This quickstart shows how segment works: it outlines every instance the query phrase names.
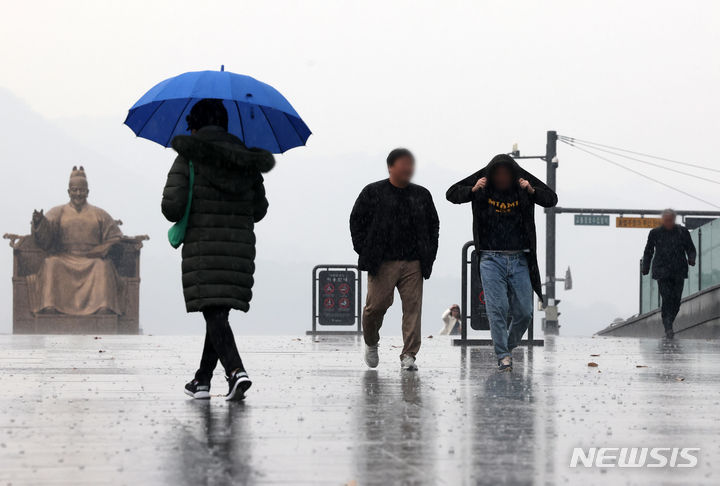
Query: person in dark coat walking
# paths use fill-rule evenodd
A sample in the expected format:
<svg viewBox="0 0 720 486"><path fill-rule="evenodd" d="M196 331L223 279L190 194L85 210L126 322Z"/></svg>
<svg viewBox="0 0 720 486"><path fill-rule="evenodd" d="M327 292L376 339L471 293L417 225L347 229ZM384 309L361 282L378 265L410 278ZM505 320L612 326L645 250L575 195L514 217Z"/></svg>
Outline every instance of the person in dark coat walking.
<svg viewBox="0 0 720 486"><path fill-rule="evenodd" d="M536 233L534 215L534 206L553 207L557 204L557 196L548 186L520 167L510 155L501 154L494 157L486 167L450 187L446 194L447 200L455 204L472 203L474 245L480 257L480 270L494 347L500 371L510 371L512 367L511 351L518 345L532 318L533 304L532 294L533 289L542 301L541 281L536 252ZM511 315L511 324L508 330L507 316Z"/></svg>
<svg viewBox="0 0 720 486"><path fill-rule="evenodd" d="M195 104L186 118L191 135L174 137L171 146L179 153L169 172L162 199L162 212L169 221L176 222L182 218L188 203L189 183L189 160L193 163L195 177L189 218L182 249L182 281L187 312L202 312L206 322L206 336L201 362L194 379L185 386L185 393L196 398L209 398L210 382L219 359L224 368L229 385L227 400L242 399L251 384L240 357L228 319L231 308L247 312L252 295L255 249L254 224L263 219L268 209L262 174L275 166L272 154L263 150L247 148L240 139L227 132L228 116L221 100L203 99Z"/></svg>
<svg viewBox="0 0 720 486"><path fill-rule="evenodd" d="M350 228L354 250L358 253L358 269L368 272L368 288L366 302L362 317L366 364L372 368L377 367L379 360L378 352L379 332L386 311L392 305L395 288L399 291L403 308L402 329L404 345L400 358L403 369L416 370L415 360L421 344L421 318L423 279L430 278L438 247L439 229L439 220L430 192L423 187L410 182L414 173L415 159L408 149L394 149L387 158L389 178L367 185L356 199L350 218Z"/></svg>
<svg viewBox="0 0 720 486"><path fill-rule="evenodd" d="M666 337L670 339L674 338L673 323L679 311L685 279L688 275L688 264L694 267L696 259L696 249L693 243L689 232L684 226L676 224L676 212L671 209L665 209L662 214L662 225L650 230L645 248L642 263L642 274L647 275L650 271L652 261L652 278L657 280L661 301L661 315Z"/></svg>

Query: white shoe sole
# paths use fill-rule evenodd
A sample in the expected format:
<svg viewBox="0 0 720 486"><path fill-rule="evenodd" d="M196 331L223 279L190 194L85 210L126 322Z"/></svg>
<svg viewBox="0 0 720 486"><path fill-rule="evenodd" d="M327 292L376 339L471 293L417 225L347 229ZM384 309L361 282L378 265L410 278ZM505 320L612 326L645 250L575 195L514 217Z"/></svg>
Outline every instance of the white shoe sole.
<svg viewBox="0 0 720 486"><path fill-rule="evenodd" d="M226 395L225 400L228 401L241 400L245 398L245 392L251 387L252 383L248 376L243 376L238 379L230 392Z"/></svg>
<svg viewBox="0 0 720 486"><path fill-rule="evenodd" d="M202 391L194 393L186 389L185 390L185 394L195 399L210 399L211 397L210 393L207 391Z"/></svg>

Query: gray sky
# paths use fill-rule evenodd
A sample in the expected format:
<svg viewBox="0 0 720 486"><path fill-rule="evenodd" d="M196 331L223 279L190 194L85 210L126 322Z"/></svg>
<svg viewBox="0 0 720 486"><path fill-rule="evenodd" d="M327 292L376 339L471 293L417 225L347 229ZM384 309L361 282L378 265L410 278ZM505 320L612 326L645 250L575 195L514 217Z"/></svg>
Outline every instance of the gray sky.
<svg viewBox="0 0 720 486"><path fill-rule="evenodd" d="M146 332L200 332L200 318L183 314L178 255L165 241L166 224L159 212L160 195L173 152L136 137L122 123L130 106L154 83L185 71L220 68L251 75L280 89L314 132L307 147L290 150L267 179L271 206L269 218L258 226L259 251L256 296L251 314L234 316L240 332L302 333L309 325L309 275L313 264L325 261L354 262L346 219L357 193L366 183L385 177L384 156L394 146L408 146L418 155L418 182L430 188L441 216L441 248L433 279L426 284L425 335L437 332L441 310L459 298L459 249L470 237L470 208L447 204L443 194L451 183L484 165L496 153L510 150L515 141L525 154L543 153L546 130L710 166L717 166L720 69L720 4L712 1L589 2L579 0L539 2L319 2L131 2L4 2L0 26L0 95L3 169L10 182L0 196L2 232L27 232L32 209L65 203L67 177L72 164L84 163L91 184L90 200L125 222L124 232L151 234L143 256L141 319ZM576 289L560 293L563 334L590 334L615 318L637 312L637 267L647 231L610 228L576 228L568 214L558 222L558 270L572 266ZM713 209L700 203L560 144L558 190L562 206L635 206ZM720 205L716 185L627 162L630 166ZM12 250L0 252L0 332L10 331ZM398 333L397 310L389 315L388 332ZM542 178L544 165L530 161L524 166ZM538 215L540 242L544 237L544 224Z"/></svg>

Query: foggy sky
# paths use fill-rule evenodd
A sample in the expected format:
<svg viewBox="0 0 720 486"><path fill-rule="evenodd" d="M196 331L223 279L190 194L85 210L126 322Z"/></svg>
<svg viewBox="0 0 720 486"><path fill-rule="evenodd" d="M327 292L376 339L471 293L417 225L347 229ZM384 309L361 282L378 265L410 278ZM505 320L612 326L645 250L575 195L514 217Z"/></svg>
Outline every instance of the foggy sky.
<svg viewBox="0 0 720 486"><path fill-rule="evenodd" d="M470 207L449 205L443 197L447 187L518 142L524 154L543 154L546 130L709 166L717 166L720 69L718 59L720 7L716 2L591 2L579 1L531 2L164 2L4 2L0 26L0 97L2 141L0 151L6 183L0 195L0 232L27 233L32 210L63 204L70 166L82 163L89 173L90 201L124 221L125 234L150 234L142 259L141 325L147 333L201 332L201 318L184 314L178 253L164 239L168 227L159 210L161 192L174 152L135 136L122 123L130 106L159 80L187 71L220 68L251 75L276 87L289 99L313 132L306 147L290 150L266 178L271 213L258 227L258 253L255 296L251 313L232 317L240 333L302 333L310 324L310 271L317 262L354 262L347 221L352 202L365 184L385 177L384 157L392 147L407 146L418 155L418 182L430 188L441 217L440 251L433 278L426 285L423 335L437 333L441 310L459 300L459 249L471 236ZM616 317L637 313L638 263L647 234L646 230L574 227L571 214L558 216L557 270L572 266L576 289L559 293L563 334L592 334ZM561 206L713 208L559 144L558 192ZM624 161L629 166L718 204L717 185ZM10 332L12 251L3 245L0 256L0 332ZM539 259L544 276L544 217L538 210ZM388 316L387 333L399 334L398 306ZM544 179L544 164L525 160L522 166Z"/></svg>

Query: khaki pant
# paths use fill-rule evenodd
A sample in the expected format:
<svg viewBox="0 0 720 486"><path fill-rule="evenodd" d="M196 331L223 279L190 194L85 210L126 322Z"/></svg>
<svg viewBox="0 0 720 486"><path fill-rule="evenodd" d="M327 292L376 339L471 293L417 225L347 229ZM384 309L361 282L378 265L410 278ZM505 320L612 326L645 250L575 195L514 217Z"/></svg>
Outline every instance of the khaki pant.
<svg viewBox="0 0 720 486"><path fill-rule="evenodd" d="M375 276L369 275L367 297L362 320L364 338L366 345L375 346L379 341L379 330L382 325L384 315L393 302L395 288L398 289L402 303L402 330L404 345L401 356L409 355L415 357L421 345L421 317L423 286L423 279L420 262L416 261L384 261Z"/></svg>

